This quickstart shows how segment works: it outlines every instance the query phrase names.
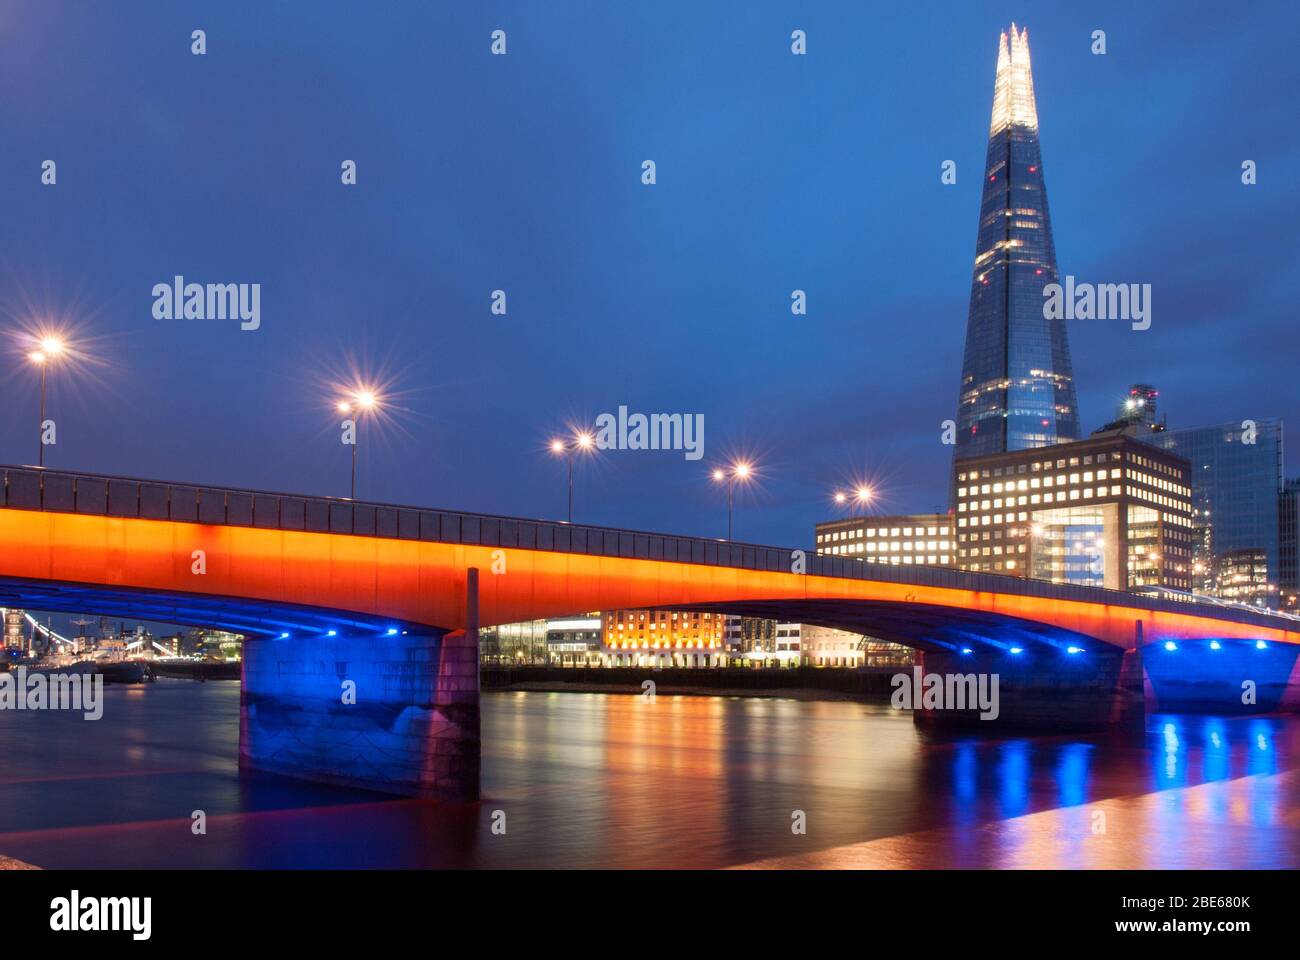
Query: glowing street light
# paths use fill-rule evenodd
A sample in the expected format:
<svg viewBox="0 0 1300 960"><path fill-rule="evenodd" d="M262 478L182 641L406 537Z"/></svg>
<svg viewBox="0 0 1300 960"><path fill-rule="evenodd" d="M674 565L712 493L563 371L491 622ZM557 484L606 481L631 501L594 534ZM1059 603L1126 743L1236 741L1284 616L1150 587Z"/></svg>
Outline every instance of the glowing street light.
<svg viewBox="0 0 1300 960"><path fill-rule="evenodd" d="M350 499L355 500L355 486L359 427L358 421L361 415L375 411L380 406L380 399L373 390L359 390L352 395L351 399L340 400L336 405L337 412L344 414L356 413L357 417L353 419L353 429L351 449L351 472Z"/></svg>
<svg viewBox="0 0 1300 960"><path fill-rule="evenodd" d="M744 482L748 481L752 475L753 469L749 463L741 461L731 465L730 470L716 469L712 472L712 479L716 482L725 482L727 486L727 513L728 517L727 534L727 542L732 541L732 527L734 487L737 480Z"/></svg>
<svg viewBox="0 0 1300 960"><path fill-rule="evenodd" d="M39 349L29 352L28 359L40 369L40 395L38 433L38 465L44 467L44 447L43 436L45 420L46 390L46 377L49 364L60 357L66 350L65 344L60 338L53 336L44 336L39 341Z"/></svg>
<svg viewBox="0 0 1300 960"><path fill-rule="evenodd" d="M566 457L568 480L567 484L568 500L567 521L572 524L573 482L573 467L575 455L579 453L588 453L594 448L595 438L590 432L583 430L575 433L570 442L557 438L553 439L548 446L553 455Z"/></svg>
<svg viewBox="0 0 1300 960"><path fill-rule="evenodd" d="M851 492L847 492L838 490L834 493L833 498L835 503L842 506L851 502L855 507L867 507L874 498L875 494L872 488L864 484L860 484Z"/></svg>

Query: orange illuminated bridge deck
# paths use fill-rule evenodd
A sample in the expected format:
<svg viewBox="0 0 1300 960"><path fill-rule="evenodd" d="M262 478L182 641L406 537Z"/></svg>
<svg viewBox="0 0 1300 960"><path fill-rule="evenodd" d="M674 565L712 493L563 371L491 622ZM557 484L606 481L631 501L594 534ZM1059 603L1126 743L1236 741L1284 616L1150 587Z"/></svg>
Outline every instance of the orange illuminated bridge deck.
<svg viewBox="0 0 1300 960"><path fill-rule="evenodd" d="M1300 644L1300 621L1290 617L1178 600L923 566L888 566L792 549L433 509L12 467L4 469L0 498L0 605L103 614L231 629L254 637L336 631L458 630L466 627L466 570L479 569L480 624L489 625L618 608L696 608L839 627L937 652L1036 645L1129 648L1140 630L1148 643L1170 638L1236 638Z"/></svg>

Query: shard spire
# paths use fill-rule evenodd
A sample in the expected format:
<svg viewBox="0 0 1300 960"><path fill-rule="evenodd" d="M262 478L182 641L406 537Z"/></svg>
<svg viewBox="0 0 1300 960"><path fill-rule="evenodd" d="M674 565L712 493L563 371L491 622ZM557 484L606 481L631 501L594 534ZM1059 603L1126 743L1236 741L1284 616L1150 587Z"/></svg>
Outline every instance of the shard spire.
<svg viewBox="0 0 1300 960"><path fill-rule="evenodd" d="M990 131L991 137L1013 124L1023 126L1036 132L1038 128L1027 27L1018 32L1013 21L1010 31L1010 39L1005 31L1001 34L995 84L995 92Z"/></svg>
<svg viewBox="0 0 1300 960"><path fill-rule="evenodd" d="M1079 438L1076 394L1064 320L1045 318L1043 286L1059 282L1039 141L1039 130L1027 31L1014 25L1000 35L989 140L985 168L958 406L957 459L1045 446Z"/></svg>

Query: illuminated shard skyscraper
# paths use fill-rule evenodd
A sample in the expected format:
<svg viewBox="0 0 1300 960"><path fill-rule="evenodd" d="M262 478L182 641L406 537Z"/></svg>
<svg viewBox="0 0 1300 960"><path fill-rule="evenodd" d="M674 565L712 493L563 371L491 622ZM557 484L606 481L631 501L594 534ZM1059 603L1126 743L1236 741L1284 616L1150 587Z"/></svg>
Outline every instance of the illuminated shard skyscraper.
<svg viewBox="0 0 1300 960"><path fill-rule="evenodd" d="M1014 24L1001 36L971 292L959 399L956 459L1038 447L1080 438L1075 389L1064 321L1045 319L1043 286L1059 281L1042 165L1027 30L1018 32Z"/></svg>

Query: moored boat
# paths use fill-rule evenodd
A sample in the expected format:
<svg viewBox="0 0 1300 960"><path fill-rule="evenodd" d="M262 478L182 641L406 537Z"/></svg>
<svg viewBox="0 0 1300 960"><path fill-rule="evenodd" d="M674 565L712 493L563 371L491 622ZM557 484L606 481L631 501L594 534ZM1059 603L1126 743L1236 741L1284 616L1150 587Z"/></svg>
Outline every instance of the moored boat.
<svg viewBox="0 0 1300 960"><path fill-rule="evenodd" d="M97 662L98 673L103 676L105 683L141 683L150 682L155 679L153 672L147 661L141 660L128 660L112 661L102 660Z"/></svg>

